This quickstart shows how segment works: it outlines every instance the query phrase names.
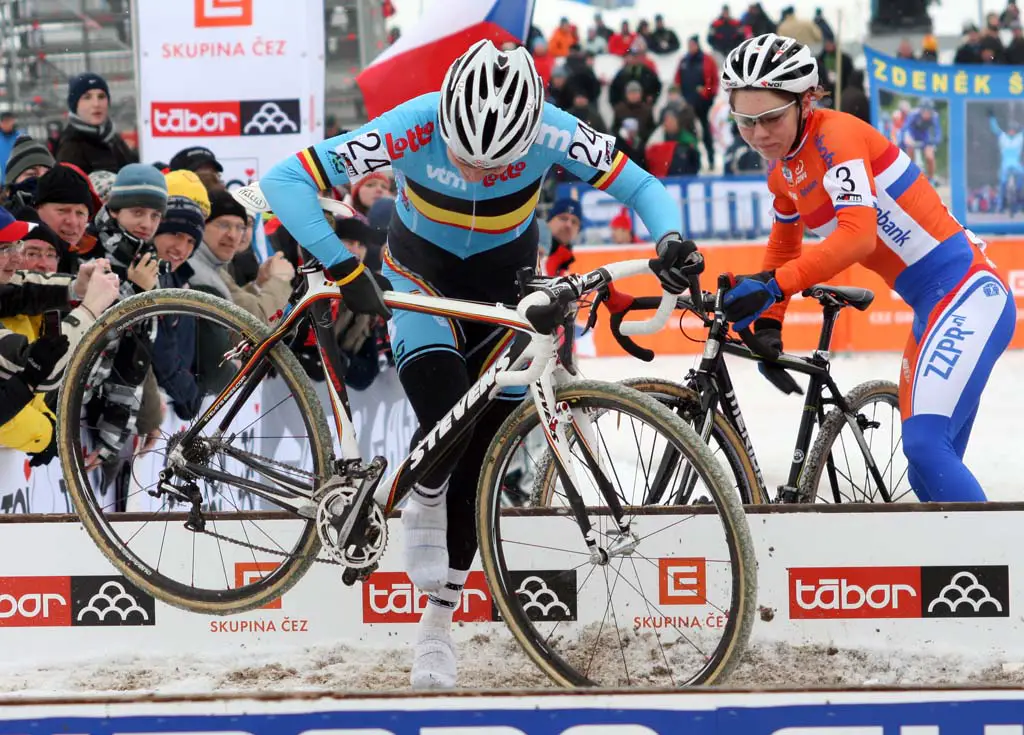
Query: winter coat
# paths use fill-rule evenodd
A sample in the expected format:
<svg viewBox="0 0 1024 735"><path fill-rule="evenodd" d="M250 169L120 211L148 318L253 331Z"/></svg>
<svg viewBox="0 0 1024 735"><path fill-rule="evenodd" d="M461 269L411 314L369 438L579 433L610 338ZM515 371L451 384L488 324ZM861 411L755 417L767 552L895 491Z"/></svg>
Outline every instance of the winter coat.
<svg viewBox="0 0 1024 735"><path fill-rule="evenodd" d="M33 391L21 378L20 373L24 369L28 346L39 337L38 320L32 316L55 310L70 311L61 321L61 332L69 337L69 351L74 349L95 319L82 307L71 309L69 300L71 277L63 274L41 274L19 271L8 285L0 286L0 444L23 452L38 452L44 450L52 441L54 415L44 402L45 393L57 389L63 377L63 366L56 369Z"/></svg>
<svg viewBox="0 0 1024 735"><path fill-rule="evenodd" d="M68 125L62 132L55 156L57 162L68 162L77 165L87 174L97 170L105 170L117 173L121 168L129 163L138 162L138 155L132 152L119 134L115 134L109 144Z"/></svg>
<svg viewBox="0 0 1024 735"><path fill-rule="evenodd" d="M104 348L96 368L89 377L85 393L86 412L96 449L104 459L116 456L128 440L138 432L139 412L143 405L143 386L151 367L158 320L154 318L135 324L132 330L110 340ZM156 256L152 242L144 242L124 231L104 207L95 219L100 247L91 254L108 258L113 272L121 279L120 294L122 299L144 291L128 279L128 270L134 258L147 250ZM154 428L152 395L147 403L150 411L144 424L146 429Z"/></svg>

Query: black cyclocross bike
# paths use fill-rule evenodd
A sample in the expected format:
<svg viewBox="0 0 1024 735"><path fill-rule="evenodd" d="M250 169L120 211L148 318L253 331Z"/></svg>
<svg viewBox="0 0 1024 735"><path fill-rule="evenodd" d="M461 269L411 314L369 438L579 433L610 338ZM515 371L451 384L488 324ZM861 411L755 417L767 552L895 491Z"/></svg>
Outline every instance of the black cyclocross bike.
<svg viewBox="0 0 1024 735"><path fill-rule="evenodd" d="M59 456L69 492L86 531L111 562L136 585L166 603L199 613L225 615L261 607L293 586L316 560L339 565L344 583L366 580L378 566L388 538L388 519L420 477L467 433L503 386L529 386L528 396L501 426L486 455L477 490L477 525L484 570L500 617L541 671L563 686L603 685L681 686L718 681L737 663L751 629L756 598L756 566L744 512L719 463L689 426L658 400L622 385L580 379L573 360L572 339L578 300L619 278L649 272L648 260L615 263L587 274L550 279L521 274L522 299L516 308L391 291L384 294L388 307L492 324L516 334L496 361L387 478L384 457L360 458L331 325L331 302L341 294L315 261L302 266L295 292L281 319L269 327L224 299L191 290L158 289L128 298L102 314L70 357L59 400ZM151 482L141 478L125 503L130 512L113 514L85 464L93 430L86 400L103 353L137 329L148 334L154 317L163 325L190 318L195 324L197 352L234 373L193 419L156 443L160 475ZM556 459L557 491L571 511L503 509L505 477L538 436ZM687 592L720 627L682 630L678 607L662 607L659 591L660 556L701 557L701 588ZM678 519L644 506L654 456L682 457L678 470L689 472L713 503L703 508L681 508ZM310 325L324 364L336 432L333 436L309 378L286 345L303 321ZM676 305L667 293L654 319L622 325L634 334L661 329ZM638 610L660 622L656 628L635 631L632 622ZM259 501L258 507L238 507L236 489ZM579 610L597 611L581 622L566 602L575 600ZM301 428L282 438L293 418Z"/></svg>
<svg viewBox="0 0 1024 735"><path fill-rule="evenodd" d="M678 299L678 307L699 316L708 332L699 365L689 372L682 383L656 378L631 378L621 382L658 398L684 419L710 445L731 476L732 483L744 503L792 502L885 502L917 500L908 482L907 463L902 451L898 388L895 383L880 380L863 383L844 395L830 373L830 346L836 322L845 306L865 311L873 301L874 292L864 288L817 285L803 291L802 296L815 299L823 308L823 321L817 348L810 356L772 355L754 334L745 329L739 341L731 336L722 308L722 298L729 285L728 278L721 278L716 293L705 293L702 308L695 308L689 296ZM783 393L804 393L790 372L810 377L787 481L770 497L746 426L726 360L726 354L758 362L761 372ZM655 355L622 333L622 320L629 312L654 308L659 300L602 292L591 310L591 327L601 302L611 311L610 327L619 344L631 355L649 362ZM661 459L646 502L653 504L683 504L695 501L692 478L680 484L672 471L677 461L670 453ZM540 481L537 493L542 504L547 504L549 479Z"/></svg>

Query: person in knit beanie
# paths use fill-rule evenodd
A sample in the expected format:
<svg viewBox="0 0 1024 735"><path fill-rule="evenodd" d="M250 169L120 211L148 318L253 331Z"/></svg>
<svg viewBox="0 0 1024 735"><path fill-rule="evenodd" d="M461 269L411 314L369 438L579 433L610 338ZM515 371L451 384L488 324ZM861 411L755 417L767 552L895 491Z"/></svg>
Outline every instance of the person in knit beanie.
<svg viewBox="0 0 1024 735"><path fill-rule="evenodd" d="M55 162L49 150L43 143L28 136L22 136L15 142L8 160L4 181L3 194L0 198L0 204L22 219L26 212L34 208L39 178L54 166Z"/></svg>
<svg viewBox="0 0 1024 735"><path fill-rule="evenodd" d="M154 243L160 260L168 263L173 274L186 267L190 276L193 269L187 263L198 244L202 242L205 225L205 216L199 203L187 196L176 195L168 197L166 211L154 238ZM185 277L177 286L183 285L189 278Z"/></svg>
<svg viewBox="0 0 1024 735"><path fill-rule="evenodd" d="M14 144L6 166L4 185L9 188L31 178L39 178L55 165L55 161L45 144L28 136L22 135Z"/></svg>
<svg viewBox="0 0 1024 735"><path fill-rule="evenodd" d="M102 203L106 204L108 200L117 175L112 172L103 170L96 170L89 174L89 178L94 190Z"/></svg>
<svg viewBox="0 0 1024 735"><path fill-rule="evenodd" d="M173 170L165 174L169 197L182 196L189 198L199 206L202 211L204 219L210 216L211 209L209 192L199 176L194 172L187 170Z"/></svg>
<svg viewBox="0 0 1024 735"><path fill-rule="evenodd" d="M93 432L94 450L85 459L86 466L91 468L114 458L135 434L146 437L144 444L153 440L162 420L157 382L150 371L157 328L157 318L146 320L129 332L109 341L96 372L96 381L83 399ZM100 247L92 252L107 258L111 270L121 278L121 298L127 298L159 287L159 259L152 242L167 204L166 182L161 172L145 164L134 163L124 166L118 173L110 192L107 204L101 208L94 221Z"/></svg>
<svg viewBox="0 0 1024 735"><path fill-rule="evenodd" d="M126 165L138 161L137 156L114 129L114 125L109 113L110 99L109 86L103 77L90 71L71 78L69 82L67 102L69 110L68 123L62 132L55 155L56 161L74 163L88 175L95 170L107 170L117 173Z"/></svg>
<svg viewBox="0 0 1024 735"><path fill-rule="evenodd" d="M75 168L62 164L55 166L38 179L35 201L35 208L41 220L60 235L73 251L77 251L85 236L87 227L101 204L94 194L88 178ZM60 272L74 272L70 265L62 264ZM82 250L89 250L83 246Z"/></svg>
<svg viewBox="0 0 1024 735"><path fill-rule="evenodd" d="M391 178L385 174L380 172L374 172L364 176L354 183L351 190L352 206L365 222L370 210L376 201L385 196L390 196Z"/></svg>

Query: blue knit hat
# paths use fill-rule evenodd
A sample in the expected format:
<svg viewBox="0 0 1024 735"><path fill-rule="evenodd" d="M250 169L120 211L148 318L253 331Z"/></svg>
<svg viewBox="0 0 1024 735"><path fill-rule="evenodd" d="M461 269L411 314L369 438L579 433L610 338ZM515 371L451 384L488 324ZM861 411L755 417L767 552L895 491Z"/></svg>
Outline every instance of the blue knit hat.
<svg viewBox="0 0 1024 735"><path fill-rule="evenodd" d="M548 221L561 214L566 213L570 214L582 220L580 201L566 197L555 201L548 212Z"/></svg>
<svg viewBox="0 0 1024 735"><path fill-rule="evenodd" d="M68 102L69 110L73 113L77 113L77 105L82 96L90 90L99 89L103 90L109 98L110 94L107 82L102 76L91 72L87 72L74 77L69 81Z"/></svg>
<svg viewBox="0 0 1024 735"><path fill-rule="evenodd" d="M163 174L148 164L135 163L124 166L119 172L110 191L107 207L111 212L131 207L145 207L163 212L167 205L168 196L166 181Z"/></svg>
<svg viewBox="0 0 1024 735"><path fill-rule="evenodd" d="M203 212L198 203L188 197L175 195L168 199L166 212L157 230L156 235L168 233L184 233L192 237L197 245L203 240L205 224L205 218Z"/></svg>

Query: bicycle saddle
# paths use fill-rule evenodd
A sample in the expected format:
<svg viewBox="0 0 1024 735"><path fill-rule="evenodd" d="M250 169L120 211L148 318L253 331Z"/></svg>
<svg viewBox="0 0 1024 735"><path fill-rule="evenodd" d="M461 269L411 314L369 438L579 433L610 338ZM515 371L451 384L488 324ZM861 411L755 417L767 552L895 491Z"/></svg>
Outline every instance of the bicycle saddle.
<svg viewBox="0 0 1024 735"><path fill-rule="evenodd" d="M869 289L850 286L835 286L824 284L818 284L802 291L803 296L817 299L824 306L829 299L840 307L851 306L858 310L863 311L867 309L874 300L874 292Z"/></svg>

